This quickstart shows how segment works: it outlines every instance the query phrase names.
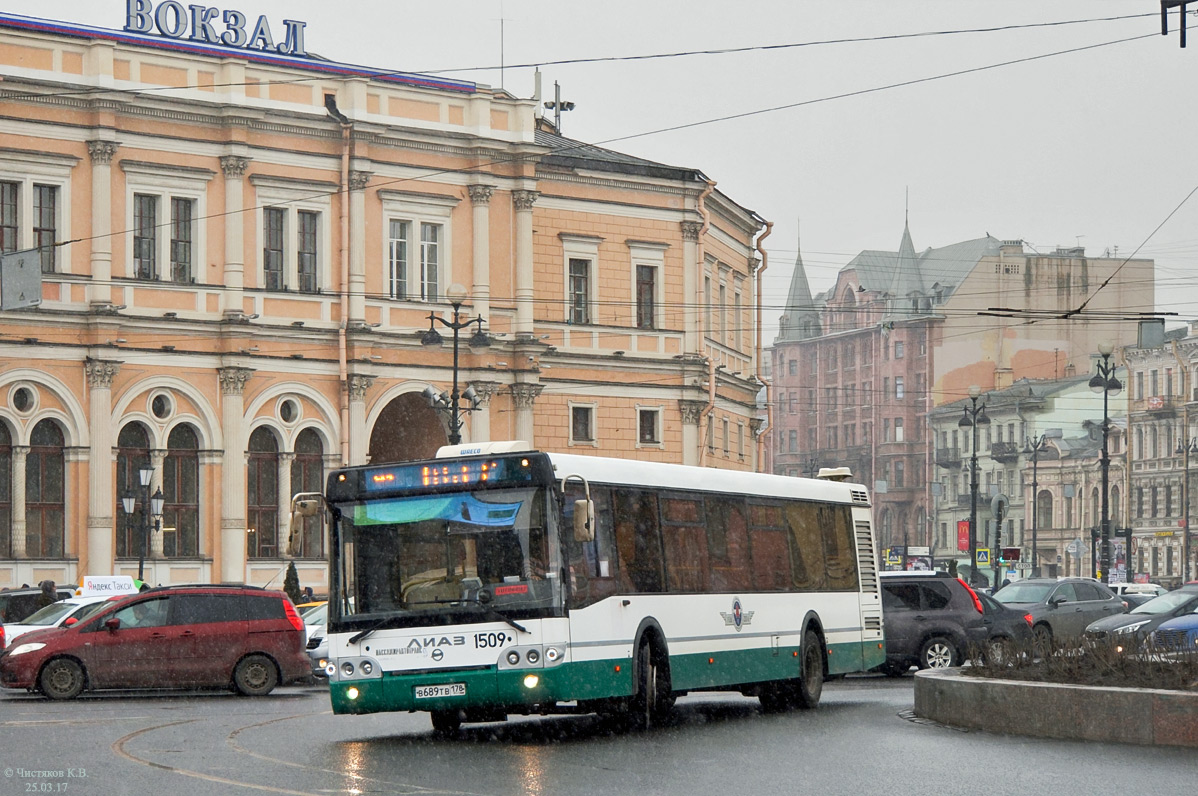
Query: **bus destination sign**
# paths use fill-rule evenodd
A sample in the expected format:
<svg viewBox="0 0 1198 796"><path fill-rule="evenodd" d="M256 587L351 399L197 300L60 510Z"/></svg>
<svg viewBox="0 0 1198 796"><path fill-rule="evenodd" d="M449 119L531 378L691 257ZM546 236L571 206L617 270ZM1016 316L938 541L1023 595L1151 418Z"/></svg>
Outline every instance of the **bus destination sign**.
<svg viewBox="0 0 1198 796"><path fill-rule="evenodd" d="M449 463L421 463L406 465L394 465L368 469L365 474L364 489L368 492L381 492L422 490L458 486L524 484L533 480L531 463L527 455L494 459L460 460Z"/></svg>

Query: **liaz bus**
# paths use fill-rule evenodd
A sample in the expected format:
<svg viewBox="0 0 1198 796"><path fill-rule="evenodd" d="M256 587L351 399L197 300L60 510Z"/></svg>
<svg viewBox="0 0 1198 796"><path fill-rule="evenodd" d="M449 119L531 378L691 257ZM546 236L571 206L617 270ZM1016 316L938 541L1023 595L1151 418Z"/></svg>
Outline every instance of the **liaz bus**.
<svg viewBox="0 0 1198 796"><path fill-rule="evenodd" d="M874 668L884 662L876 553L868 491L856 484L538 451L510 442L445 447L432 460L348 468L331 472L323 499L330 515L329 687L334 714L361 714L385 711L429 711L436 732L455 732L462 722L504 720L509 714L616 713L643 727L660 721L678 696L694 691L729 690L759 697L767 710L817 706L825 678ZM296 496L300 514L317 511L319 501Z"/></svg>

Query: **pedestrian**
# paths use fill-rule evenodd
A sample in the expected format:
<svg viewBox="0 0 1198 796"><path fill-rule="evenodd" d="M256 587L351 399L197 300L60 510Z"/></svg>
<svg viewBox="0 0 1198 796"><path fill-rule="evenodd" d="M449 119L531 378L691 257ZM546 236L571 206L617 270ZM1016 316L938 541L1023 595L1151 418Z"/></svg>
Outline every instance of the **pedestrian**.
<svg viewBox="0 0 1198 796"><path fill-rule="evenodd" d="M58 601L56 585L54 581L48 579L40 582L39 586L42 592L38 597L37 604L39 608L46 606Z"/></svg>
<svg viewBox="0 0 1198 796"><path fill-rule="evenodd" d="M315 602L313 589L309 586L304 588L303 593L303 602Z"/></svg>

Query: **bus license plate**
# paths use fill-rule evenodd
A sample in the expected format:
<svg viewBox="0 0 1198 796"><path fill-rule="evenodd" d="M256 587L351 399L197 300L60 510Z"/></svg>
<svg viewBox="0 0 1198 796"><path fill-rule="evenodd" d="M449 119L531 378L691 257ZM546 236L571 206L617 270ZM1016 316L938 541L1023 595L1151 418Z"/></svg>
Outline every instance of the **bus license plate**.
<svg viewBox="0 0 1198 796"><path fill-rule="evenodd" d="M463 683L451 683L449 684L428 685L415 687L415 698L419 699L449 697L454 697L465 696L466 692L466 685Z"/></svg>

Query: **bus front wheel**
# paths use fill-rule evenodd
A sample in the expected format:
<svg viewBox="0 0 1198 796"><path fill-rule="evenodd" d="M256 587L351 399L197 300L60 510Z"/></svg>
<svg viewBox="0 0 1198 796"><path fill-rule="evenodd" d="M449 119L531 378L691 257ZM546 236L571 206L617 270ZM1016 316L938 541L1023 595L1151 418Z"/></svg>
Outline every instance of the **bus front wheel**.
<svg viewBox="0 0 1198 796"><path fill-rule="evenodd" d="M673 705L667 657L658 650L652 642L645 640L638 646L637 659L637 690L631 701L630 717L635 728L645 729L661 724L668 715Z"/></svg>

